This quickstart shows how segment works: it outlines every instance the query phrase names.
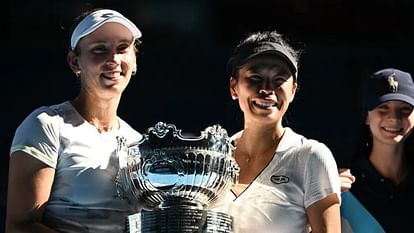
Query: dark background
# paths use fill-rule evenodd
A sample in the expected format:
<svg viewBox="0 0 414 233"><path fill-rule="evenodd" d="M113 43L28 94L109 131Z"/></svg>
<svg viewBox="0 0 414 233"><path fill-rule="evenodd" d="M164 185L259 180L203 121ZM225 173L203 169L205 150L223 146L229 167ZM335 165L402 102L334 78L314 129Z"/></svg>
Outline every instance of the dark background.
<svg viewBox="0 0 414 233"><path fill-rule="evenodd" d="M236 44L249 31L275 29L282 32L295 48L303 50L299 71L299 81L300 89L287 115L287 125L310 138L317 139L327 144L333 152L339 166L347 166L359 116L360 90L364 79L378 69L392 67L414 73L412 54L414 50L414 2L410 0L271 0L199 0L103 1L45 0L31 1L7 0L2 2L2 12L0 44L2 79L2 123L0 127L1 155L1 214L0 224L3 224L6 196L9 149L14 132L19 123L36 107L59 103L76 96L78 89L78 82L66 64L67 32L73 18L85 8L85 3L104 8L111 8L119 11L136 23L143 33L143 42L138 60L138 73L124 94L119 110L119 115L142 133L159 121L175 124L184 131L196 133L213 124L220 124L231 134L242 128L242 119L239 109L231 100L228 89L228 78L226 74L226 62Z"/></svg>

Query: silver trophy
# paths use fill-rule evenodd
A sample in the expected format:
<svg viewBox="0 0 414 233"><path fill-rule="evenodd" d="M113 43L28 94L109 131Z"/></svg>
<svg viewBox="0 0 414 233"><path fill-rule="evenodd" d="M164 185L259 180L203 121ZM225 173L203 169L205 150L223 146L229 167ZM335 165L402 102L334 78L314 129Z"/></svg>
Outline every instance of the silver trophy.
<svg viewBox="0 0 414 233"><path fill-rule="evenodd" d="M129 233L184 233L188 232L217 233L233 233L232 217L224 213L207 210L208 206L222 197L238 180L239 168L232 154L233 147L225 129L217 125L207 127L198 137L188 136L183 136L180 131L174 125L159 122L154 127L150 127L138 143L128 145L122 140L118 140L118 153L121 160L126 162L119 172L117 183L120 196L139 202L144 209L139 213L128 217L127 226Z"/></svg>

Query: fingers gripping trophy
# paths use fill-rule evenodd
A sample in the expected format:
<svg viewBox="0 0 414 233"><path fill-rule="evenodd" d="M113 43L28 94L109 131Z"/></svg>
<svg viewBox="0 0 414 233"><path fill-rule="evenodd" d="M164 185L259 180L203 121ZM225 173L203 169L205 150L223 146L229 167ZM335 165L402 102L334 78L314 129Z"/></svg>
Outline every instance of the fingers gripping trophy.
<svg viewBox="0 0 414 233"><path fill-rule="evenodd" d="M238 180L239 168L232 154L233 147L225 129L217 125L211 126L202 131L200 136L195 137L182 135L175 125L159 122L153 127L148 128L142 139L138 143L127 145L121 137L118 141L118 156L125 164L121 167L117 182L120 197L136 201L142 204L143 210L139 213L128 217L127 224L129 233L135 232L144 233L183 233L187 232L218 233L228 233L233 232L232 217L224 213L207 210L208 206L222 197Z"/></svg>

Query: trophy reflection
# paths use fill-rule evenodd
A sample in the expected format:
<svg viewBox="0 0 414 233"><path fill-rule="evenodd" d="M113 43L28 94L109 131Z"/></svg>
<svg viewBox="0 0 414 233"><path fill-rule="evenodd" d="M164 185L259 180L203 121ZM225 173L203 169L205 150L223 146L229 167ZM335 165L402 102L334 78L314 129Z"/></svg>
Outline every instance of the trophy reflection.
<svg viewBox="0 0 414 233"><path fill-rule="evenodd" d="M207 127L198 137L182 136L181 130L177 130L175 125L159 122L153 127L148 128L142 139L137 144L127 145L121 140L118 141L118 153L121 159L126 163L120 170L117 183L121 195L131 200L138 201L144 208L141 213L129 216L127 221L128 233L180 233L191 232L214 233L233 233L232 218L226 214L205 209L211 204L221 198L238 180L239 168L232 155L233 147L225 129L217 125Z"/></svg>

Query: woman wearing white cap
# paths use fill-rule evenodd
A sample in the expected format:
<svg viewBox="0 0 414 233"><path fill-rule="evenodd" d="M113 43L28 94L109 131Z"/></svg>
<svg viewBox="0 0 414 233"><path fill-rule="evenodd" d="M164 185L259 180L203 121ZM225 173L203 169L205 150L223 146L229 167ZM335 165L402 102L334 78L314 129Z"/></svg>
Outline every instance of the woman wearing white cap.
<svg viewBox="0 0 414 233"><path fill-rule="evenodd" d="M122 94L136 70L136 55L141 33L133 23L118 12L111 10L101 9L86 13L79 18L71 35L70 48L67 58L70 67L80 81L80 92L75 99L51 106L41 107L33 111L21 124L16 131L11 148L6 225L6 232L123 232L125 228L125 216L139 210L139 207L118 198L115 180L120 164L116 153L117 137L123 137L127 143L139 140L142 136L117 116L117 110Z"/></svg>
<svg viewBox="0 0 414 233"><path fill-rule="evenodd" d="M253 33L244 39L237 47L229 62L230 80L230 91L233 99L237 101L243 113L244 119L244 129L233 136L236 147L234 155L240 167L240 177L239 182L232 190L224 201L216 204L213 208L218 211L222 211L234 217L234 224L235 232L242 233L268 233L272 232L283 233L301 233L310 232L310 227L314 233L329 232L340 232L340 216L339 211L340 195L340 184L335 161L331 151L322 143L308 139L296 133L290 128L282 125L283 118L290 104L293 100L297 89L297 72L298 52L294 50L283 40L281 35L275 31Z"/></svg>

